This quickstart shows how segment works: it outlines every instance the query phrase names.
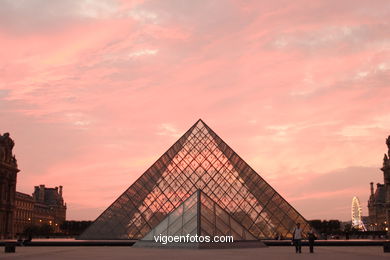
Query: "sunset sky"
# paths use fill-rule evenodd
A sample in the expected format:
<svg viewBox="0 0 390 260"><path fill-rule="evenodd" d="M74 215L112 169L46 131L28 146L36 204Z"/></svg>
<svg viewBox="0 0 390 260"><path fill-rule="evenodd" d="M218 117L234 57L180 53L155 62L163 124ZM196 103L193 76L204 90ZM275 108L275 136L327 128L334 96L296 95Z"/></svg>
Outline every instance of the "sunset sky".
<svg viewBox="0 0 390 260"><path fill-rule="evenodd" d="M215 0L157 0L153 1L75 0L0 0L0 133L9 132L16 144L14 150L20 170L16 190L31 194L35 185L44 184L50 187L63 185L68 219L93 220L127 188L189 128L201 118L250 165L307 219L349 219L352 197L357 195L362 202L363 214L367 216L367 203L370 182L383 182L381 168L383 155L387 150L385 139L390 133L390 5L388 0L337 0L307 1L255 0L251 1Z"/></svg>

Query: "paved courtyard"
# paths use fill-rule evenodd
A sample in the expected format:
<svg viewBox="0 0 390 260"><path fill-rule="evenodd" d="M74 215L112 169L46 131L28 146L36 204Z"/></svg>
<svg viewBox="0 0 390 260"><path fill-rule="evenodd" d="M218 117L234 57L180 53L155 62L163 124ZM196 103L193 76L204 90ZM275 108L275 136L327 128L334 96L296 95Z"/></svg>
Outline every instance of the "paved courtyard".
<svg viewBox="0 0 390 260"><path fill-rule="evenodd" d="M309 254L307 246L303 248L303 253L299 255L295 254L293 247L274 247L246 249L213 249L205 250L183 249L156 249L123 247L16 247L17 252L13 254L12 253L4 254L4 248L1 248L0 259L38 259L42 260L49 259L54 259L58 260L65 259L97 259L102 260L107 259L134 259L173 260L178 259L182 260L203 259L201 260L214 259L222 259L226 260L235 259L265 259L269 260L276 259L320 259L343 260L352 259L356 260L363 259L368 259L372 260L379 259L389 259L390 253L383 253L383 247L317 247L315 254Z"/></svg>

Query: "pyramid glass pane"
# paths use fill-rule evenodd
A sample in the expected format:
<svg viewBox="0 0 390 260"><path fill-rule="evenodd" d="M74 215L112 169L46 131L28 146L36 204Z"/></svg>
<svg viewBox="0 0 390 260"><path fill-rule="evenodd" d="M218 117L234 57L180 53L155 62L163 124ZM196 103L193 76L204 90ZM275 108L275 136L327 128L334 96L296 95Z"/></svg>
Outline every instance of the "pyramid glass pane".
<svg viewBox="0 0 390 260"><path fill-rule="evenodd" d="M243 225L238 222L225 210L209 197L204 192L200 191L200 213L201 217L200 222L200 235L206 235L206 233L211 236L223 236L232 235L234 240L234 241L243 240L256 240L257 238L248 231Z"/></svg>
<svg viewBox="0 0 390 260"><path fill-rule="evenodd" d="M304 229L304 233L310 230L306 220L240 157L212 130L200 119L131 186L110 206L98 217L95 221L79 238L84 239L140 239L148 233L170 213L174 210L192 194L200 188L211 200L216 202L222 209L239 222L258 239L272 238L279 234L291 237L294 224L299 221Z"/></svg>

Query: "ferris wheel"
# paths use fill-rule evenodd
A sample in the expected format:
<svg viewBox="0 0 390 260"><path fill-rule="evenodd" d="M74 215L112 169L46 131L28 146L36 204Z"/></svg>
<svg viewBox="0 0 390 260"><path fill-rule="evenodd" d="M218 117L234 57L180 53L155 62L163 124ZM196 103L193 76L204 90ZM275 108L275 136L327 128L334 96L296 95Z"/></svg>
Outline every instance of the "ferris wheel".
<svg viewBox="0 0 390 260"><path fill-rule="evenodd" d="M367 230L362 220L361 213L361 208L359 199L355 196L352 200L351 216L352 218L352 227L359 230L366 231L368 231Z"/></svg>

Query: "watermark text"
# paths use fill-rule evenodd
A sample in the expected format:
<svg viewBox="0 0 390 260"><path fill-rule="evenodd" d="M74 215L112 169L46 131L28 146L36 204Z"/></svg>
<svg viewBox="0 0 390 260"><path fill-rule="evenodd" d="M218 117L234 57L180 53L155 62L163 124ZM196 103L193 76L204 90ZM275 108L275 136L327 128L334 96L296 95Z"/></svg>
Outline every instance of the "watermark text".
<svg viewBox="0 0 390 260"><path fill-rule="evenodd" d="M215 236L189 235L191 234L183 235L163 235L161 234L157 236L154 236L154 240L156 243L160 243L164 245L168 243L204 243L202 242L211 243L232 243L233 241L233 236Z"/></svg>

